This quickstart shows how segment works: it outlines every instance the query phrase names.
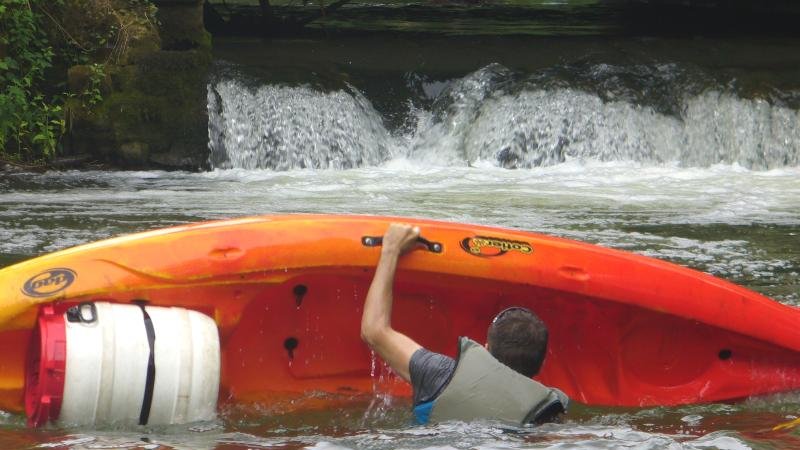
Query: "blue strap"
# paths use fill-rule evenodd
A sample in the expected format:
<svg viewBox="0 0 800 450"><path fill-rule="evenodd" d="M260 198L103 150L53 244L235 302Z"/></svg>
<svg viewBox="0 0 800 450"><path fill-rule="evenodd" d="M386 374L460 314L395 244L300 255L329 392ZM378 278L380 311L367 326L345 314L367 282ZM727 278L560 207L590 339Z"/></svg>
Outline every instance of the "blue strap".
<svg viewBox="0 0 800 450"><path fill-rule="evenodd" d="M430 416L434 401L430 401L428 402L422 403L413 408L413 412L418 425L423 425L429 423Z"/></svg>

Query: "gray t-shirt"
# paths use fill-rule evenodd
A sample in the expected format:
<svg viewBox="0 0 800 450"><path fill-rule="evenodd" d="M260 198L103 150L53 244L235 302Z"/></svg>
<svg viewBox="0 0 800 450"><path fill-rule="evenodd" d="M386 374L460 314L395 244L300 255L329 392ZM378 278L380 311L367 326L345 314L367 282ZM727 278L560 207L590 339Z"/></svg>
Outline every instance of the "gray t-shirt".
<svg viewBox="0 0 800 450"><path fill-rule="evenodd" d="M430 351L424 348L421 348L413 353L409 363L409 369L411 382L413 390L413 398L414 406L431 401L437 397L441 391L449 381L455 369L456 363L454 359L447 356Z"/></svg>

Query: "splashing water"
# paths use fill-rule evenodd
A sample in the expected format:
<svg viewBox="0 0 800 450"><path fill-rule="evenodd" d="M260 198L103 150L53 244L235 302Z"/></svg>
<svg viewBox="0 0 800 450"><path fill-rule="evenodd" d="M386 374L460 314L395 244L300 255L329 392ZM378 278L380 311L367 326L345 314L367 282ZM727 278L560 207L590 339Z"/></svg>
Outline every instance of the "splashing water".
<svg viewBox="0 0 800 450"><path fill-rule="evenodd" d="M362 426L366 427L371 423L384 420L392 411L395 407L397 402L391 391L391 386L399 382L397 376L388 364L376 355L375 351L370 351L370 374L372 381L372 389L373 395L371 400L363 415Z"/></svg>
<svg viewBox="0 0 800 450"><path fill-rule="evenodd" d="M378 164L388 158L388 134L370 103L356 90L321 93L306 87L261 87L253 91L236 81L230 80L220 82L209 88L209 138L212 166L222 168L271 168L277 170L300 168L344 169Z"/></svg>
<svg viewBox="0 0 800 450"><path fill-rule="evenodd" d="M677 66L658 66L644 83L620 80L607 65L585 69L584 80L540 81L541 73L522 78L501 65L493 64L448 83L434 97L429 110L409 100L408 129L389 131L381 115L359 91L352 87L326 92L306 87L263 85L251 90L238 80L223 80L209 86L209 129L212 166L223 168L265 168L279 170L302 168L347 168L377 165L391 158L405 158L432 165L447 166L471 165L484 161L504 168L530 168L559 164L568 160L631 161L651 165L677 164L686 167L704 167L722 163L760 170L800 165L800 111L761 99L743 99L719 86L709 89L673 89L655 96L649 105L641 97L660 84L686 83ZM588 79L596 82L590 91ZM412 76L408 82L421 82Z"/></svg>

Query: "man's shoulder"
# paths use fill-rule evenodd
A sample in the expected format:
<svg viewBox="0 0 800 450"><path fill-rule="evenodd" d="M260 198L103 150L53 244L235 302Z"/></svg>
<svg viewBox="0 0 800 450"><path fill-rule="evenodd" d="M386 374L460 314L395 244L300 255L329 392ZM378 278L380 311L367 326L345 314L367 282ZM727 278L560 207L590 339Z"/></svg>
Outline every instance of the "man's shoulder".
<svg viewBox="0 0 800 450"><path fill-rule="evenodd" d="M441 391L450 379L454 371L456 364L455 359L445 355L428 350L429 349L421 348L413 353L409 363L409 370L411 382L414 393L414 405L433 400Z"/></svg>
<svg viewBox="0 0 800 450"><path fill-rule="evenodd" d="M455 367L456 363L455 359L445 355L431 351L425 348L420 348L413 353L410 362L410 369L413 373L414 370L441 370L452 371Z"/></svg>

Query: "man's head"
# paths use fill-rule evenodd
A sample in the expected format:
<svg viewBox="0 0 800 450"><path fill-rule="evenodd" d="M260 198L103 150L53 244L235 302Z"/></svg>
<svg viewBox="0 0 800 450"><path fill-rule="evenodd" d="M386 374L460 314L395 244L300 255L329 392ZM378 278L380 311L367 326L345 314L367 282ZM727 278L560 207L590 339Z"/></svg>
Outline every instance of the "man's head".
<svg viewBox="0 0 800 450"><path fill-rule="evenodd" d="M545 324L527 308L513 307L500 312L494 319L488 330L487 341L489 352L501 362L516 371L528 377L534 376L539 372L545 356L548 338L548 332Z"/></svg>

